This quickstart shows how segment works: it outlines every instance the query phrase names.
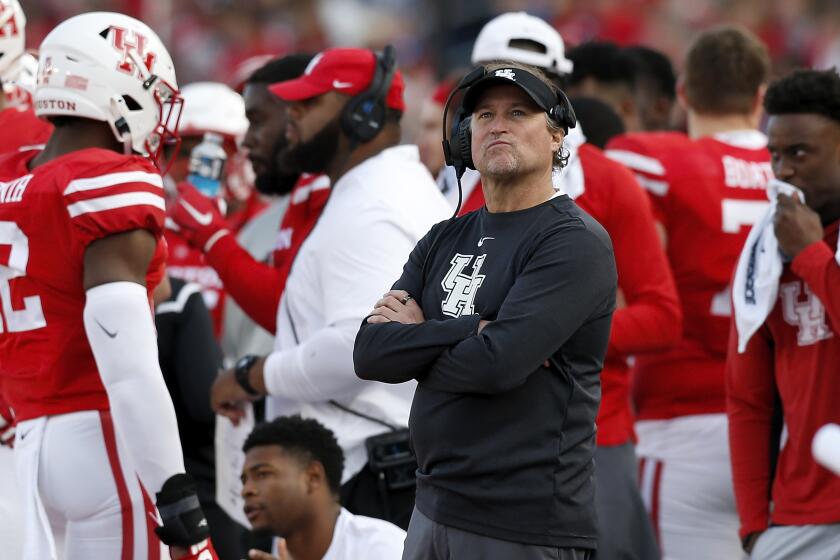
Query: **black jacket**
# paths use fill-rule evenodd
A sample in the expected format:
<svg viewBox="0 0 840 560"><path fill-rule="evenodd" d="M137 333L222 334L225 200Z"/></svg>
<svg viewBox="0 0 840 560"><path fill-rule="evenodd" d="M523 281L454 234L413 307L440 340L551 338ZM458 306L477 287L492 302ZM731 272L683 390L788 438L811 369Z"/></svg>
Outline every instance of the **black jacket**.
<svg viewBox="0 0 840 560"><path fill-rule="evenodd" d="M493 214L483 209L435 226L413 251L395 288L407 290L420 303L427 321L418 325L362 323L353 353L358 376L396 384L414 378L419 381L410 416L411 441L418 460L417 508L432 520L467 531L521 543L549 546L595 548L597 541L593 469L596 415L600 398L599 377L607 347L616 291L616 272L611 243L605 230L566 196L558 196L536 207L516 212ZM479 318L493 321L478 335Z"/></svg>
<svg viewBox="0 0 840 560"><path fill-rule="evenodd" d="M157 306L155 319L158 335L159 359L163 375L174 404L184 456L186 471L195 478L200 488L202 499L208 499L214 494L215 482L214 432L215 416L210 406L210 390L220 368L222 359L221 352L213 334L212 320L197 285L185 284L182 280L171 278L172 294L168 300Z"/></svg>

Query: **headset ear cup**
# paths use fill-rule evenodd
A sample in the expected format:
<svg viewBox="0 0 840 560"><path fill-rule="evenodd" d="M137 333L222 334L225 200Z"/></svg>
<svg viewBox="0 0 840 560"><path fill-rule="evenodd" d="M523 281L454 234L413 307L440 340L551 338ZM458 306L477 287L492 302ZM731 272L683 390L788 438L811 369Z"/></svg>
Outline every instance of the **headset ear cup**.
<svg viewBox="0 0 840 560"><path fill-rule="evenodd" d="M471 116L467 116L459 123L457 140L458 144L458 149L462 165L466 169L475 169L475 165L472 159L471 146Z"/></svg>
<svg viewBox="0 0 840 560"><path fill-rule="evenodd" d="M558 98L559 104L552 109L556 116L552 117L555 121L565 126L567 130L576 126L577 122L576 116L574 110L570 101L563 91L558 91Z"/></svg>
<svg viewBox="0 0 840 560"><path fill-rule="evenodd" d="M341 124L345 133L351 139L363 143L370 141L378 134L384 124L385 114L385 105L373 97L364 94L362 97L350 99L344 109L341 116Z"/></svg>

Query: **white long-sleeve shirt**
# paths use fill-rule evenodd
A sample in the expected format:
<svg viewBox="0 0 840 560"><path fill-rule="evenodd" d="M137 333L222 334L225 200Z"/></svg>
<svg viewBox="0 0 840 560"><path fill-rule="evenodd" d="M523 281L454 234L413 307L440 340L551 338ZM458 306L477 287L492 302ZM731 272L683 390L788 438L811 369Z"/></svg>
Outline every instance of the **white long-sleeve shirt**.
<svg viewBox="0 0 840 560"><path fill-rule="evenodd" d="M333 186L332 193L317 225L301 247L289 276L278 310L275 345L265 364L265 381L270 397L267 403L267 418L296 413L317 419L334 432L345 454L344 482L360 471L367 461L364 442L367 437L388 431L386 427L343 411L327 402L333 399L345 406L396 426L406 426L415 384L389 385L361 380L355 375L352 354L355 337L362 321L381 297L401 275L402 267L417 242L434 224L447 218L451 211L431 176L420 162L417 146L400 146L387 149L350 170Z"/></svg>

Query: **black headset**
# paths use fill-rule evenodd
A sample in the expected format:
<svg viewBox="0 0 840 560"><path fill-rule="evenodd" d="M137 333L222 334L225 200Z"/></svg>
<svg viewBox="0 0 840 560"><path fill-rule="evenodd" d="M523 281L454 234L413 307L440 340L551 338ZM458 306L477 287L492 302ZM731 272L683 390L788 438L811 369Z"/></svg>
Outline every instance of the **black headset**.
<svg viewBox="0 0 840 560"><path fill-rule="evenodd" d="M363 92L350 99L343 109L340 118L340 126L353 145L369 142L384 128L387 109L387 95L396 72L395 48L388 44L380 55L374 51L375 63L374 75L368 88Z"/></svg>
<svg viewBox="0 0 840 560"><path fill-rule="evenodd" d="M450 94L444 107L443 124L443 147L446 165L454 166L459 183L466 169L475 169L475 165L472 160L471 147L471 115L466 113L461 103L454 116L450 137L447 138L446 124L449 107L454 97L459 91L468 89L479 81L504 69L500 69L490 72L483 66L479 66L467 74ZM550 118L561 125L568 135L568 129L576 126L576 116L568 98L562 90L557 89L555 94L553 89L550 96L555 99L555 104L546 110ZM534 75L521 68L512 68L518 74L526 74L531 85L538 88L551 89Z"/></svg>

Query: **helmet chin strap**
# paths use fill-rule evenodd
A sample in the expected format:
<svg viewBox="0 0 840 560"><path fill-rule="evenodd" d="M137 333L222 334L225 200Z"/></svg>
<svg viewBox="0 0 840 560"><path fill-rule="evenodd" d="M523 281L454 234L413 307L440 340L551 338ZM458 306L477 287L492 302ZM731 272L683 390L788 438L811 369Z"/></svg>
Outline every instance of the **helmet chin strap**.
<svg viewBox="0 0 840 560"><path fill-rule="evenodd" d="M124 155L129 155L133 153L133 149L130 130L128 123L120 109L125 107L125 102L120 98L113 98L112 96L110 107L113 118L113 123L111 127L115 137L123 146L123 151Z"/></svg>

